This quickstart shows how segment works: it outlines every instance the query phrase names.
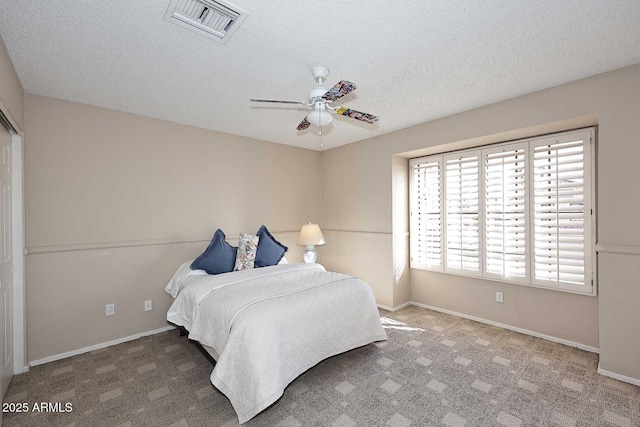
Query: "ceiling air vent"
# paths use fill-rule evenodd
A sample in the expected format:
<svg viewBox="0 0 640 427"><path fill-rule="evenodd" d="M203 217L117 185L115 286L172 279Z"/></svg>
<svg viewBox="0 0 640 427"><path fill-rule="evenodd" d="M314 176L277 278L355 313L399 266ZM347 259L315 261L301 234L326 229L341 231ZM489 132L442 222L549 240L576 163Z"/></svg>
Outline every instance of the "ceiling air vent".
<svg viewBox="0 0 640 427"><path fill-rule="evenodd" d="M247 12L225 1L215 0L171 0L169 7L165 15L165 20L169 21L192 31L213 39L221 43L225 43L247 16Z"/></svg>

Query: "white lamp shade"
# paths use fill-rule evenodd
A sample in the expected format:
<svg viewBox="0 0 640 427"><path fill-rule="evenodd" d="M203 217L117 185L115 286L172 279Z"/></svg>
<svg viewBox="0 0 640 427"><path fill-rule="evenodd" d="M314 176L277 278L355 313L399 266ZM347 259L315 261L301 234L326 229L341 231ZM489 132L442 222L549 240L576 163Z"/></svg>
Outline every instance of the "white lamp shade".
<svg viewBox="0 0 640 427"><path fill-rule="evenodd" d="M328 112L324 111L312 111L306 117L307 121L313 125L320 127L320 126L324 126L328 124L332 121L332 117Z"/></svg>
<svg viewBox="0 0 640 427"><path fill-rule="evenodd" d="M297 243L297 245L304 246L309 246L322 245L326 244L323 234L318 225L310 223L302 226Z"/></svg>

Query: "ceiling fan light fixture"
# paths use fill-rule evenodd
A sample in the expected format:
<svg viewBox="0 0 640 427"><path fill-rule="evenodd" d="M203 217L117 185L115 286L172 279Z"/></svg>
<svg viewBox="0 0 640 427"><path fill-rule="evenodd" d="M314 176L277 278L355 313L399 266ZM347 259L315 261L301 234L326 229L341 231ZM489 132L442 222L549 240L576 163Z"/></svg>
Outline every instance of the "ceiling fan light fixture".
<svg viewBox="0 0 640 427"><path fill-rule="evenodd" d="M326 104L320 101L315 103L313 111L308 114L306 118L309 123L316 126L324 126L331 123L332 119L331 115L326 110Z"/></svg>
<svg viewBox="0 0 640 427"><path fill-rule="evenodd" d="M316 126L323 126L327 125L332 122L332 118L330 114L325 112L312 111L314 112L309 113L306 118L309 123Z"/></svg>

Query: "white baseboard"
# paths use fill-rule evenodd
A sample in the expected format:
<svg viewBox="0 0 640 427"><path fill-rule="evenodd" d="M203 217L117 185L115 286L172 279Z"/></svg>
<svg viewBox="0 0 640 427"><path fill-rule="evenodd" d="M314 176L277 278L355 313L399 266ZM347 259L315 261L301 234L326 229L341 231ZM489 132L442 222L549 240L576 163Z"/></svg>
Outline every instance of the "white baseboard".
<svg viewBox="0 0 640 427"><path fill-rule="evenodd" d="M140 333L114 340L93 345L75 350L47 357L29 362L29 366L25 367L25 372L29 370L29 367L35 366L81 354L130 341L143 337L157 334L171 330L176 328L173 326L167 326L165 327Z"/></svg>
<svg viewBox="0 0 640 427"><path fill-rule="evenodd" d="M412 304L410 301L409 301L394 308L393 311L397 311L408 306Z"/></svg>
<svg viewBox="0 0 640 427"><path fill-rule="evenodd" d="M396 307L391 307L379 304L377 304L378 307L385 310L392 312L394 312L406 307L412 304L411 302L407 302L405 303L400 305Z"/></svg>
<svg viewBox="0 0 640 427"><path fill-rule="evenodd" d="M560 338L551 336L536 332L493 321L468 315L437 307L411 301L410 304L416 306L436 311L471 320L510 330L524 334L544 339L550 341L581 349L593 353L600 353L598 348L575 342Z"/></svg>
<svg viewBox="0 0 640 427"><path fill-rule="evenodd" d="M620 381L632 384L638 386L640 386L640 379L638 379L626 376L605 370L601 368L599 364L598 365L597 373Z"/></svg>

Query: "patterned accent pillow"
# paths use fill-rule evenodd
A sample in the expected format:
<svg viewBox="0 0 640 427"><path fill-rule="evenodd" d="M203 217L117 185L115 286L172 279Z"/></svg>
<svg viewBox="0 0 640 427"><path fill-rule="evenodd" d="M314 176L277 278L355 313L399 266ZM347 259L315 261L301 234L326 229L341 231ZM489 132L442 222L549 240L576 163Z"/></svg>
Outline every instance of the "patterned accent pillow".
<svg viewBox="0 0 640 427"><path fill-rule="evenodd" d="M259 236L240 233L235 265L234 271L237 271L253 269L257 250L258 243L260 238Z"/></svg>

